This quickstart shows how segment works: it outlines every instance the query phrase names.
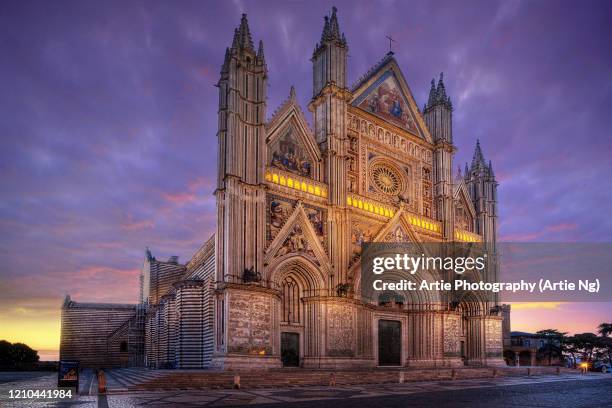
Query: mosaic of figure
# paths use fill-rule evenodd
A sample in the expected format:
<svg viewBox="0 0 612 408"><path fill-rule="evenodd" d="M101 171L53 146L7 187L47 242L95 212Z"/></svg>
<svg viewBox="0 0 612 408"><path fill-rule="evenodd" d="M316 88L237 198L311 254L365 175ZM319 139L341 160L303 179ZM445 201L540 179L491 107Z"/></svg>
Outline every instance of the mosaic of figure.
<svg viewBox="0 0 612 408"><path fill-rule="evenodd" d="M326 216L325 212L320 209L307 206L305 206L305 212L314 229L315 233L319 239L322 245L326 248L325 242L326 224L325 220Z"/></svg>
<svg viewBox="0 0 612 408"><path fill-rule="evenodd" d="M299 175L309 177L311 176L312 169L312 165L305 152L296 139L293 127L289 127L288 131L271 145L271 160L270 165L277 168L299 174Z"/></svg>
<svg viewBox="0 0 612 408"><path fill-rule="evenodd" d="M268 199L268 241L272 241L281 229L289 216L292 213L293 207L292 203L281 199L277 197L272 197Z"/></svg>
<svg viewBox="0 0 612 408"><path fill-rule="evenodd" d="M414 121L410 115L408 106L395 79L394 75L389 71L371 86L373 89L364 100L360 102L359 107L393 123L398 126L416 132Z"/></svg>
<svg viewBox="0 0 612 408"><path fill-rule="evenodd" d="M461 229L468 231L472 231L472 219L470 215L462 202L455 202L455 227Z"/></svg>
<svg viewBox="0 0 612 408"><path fill-rule="evenodd" d="M370 224L366 222L359 220L355 220L352 225L351 240L351 259L350 264L356 262L360 255L362 250L362 244L373 241L379 228L379 226L375 224Z"/></svg>

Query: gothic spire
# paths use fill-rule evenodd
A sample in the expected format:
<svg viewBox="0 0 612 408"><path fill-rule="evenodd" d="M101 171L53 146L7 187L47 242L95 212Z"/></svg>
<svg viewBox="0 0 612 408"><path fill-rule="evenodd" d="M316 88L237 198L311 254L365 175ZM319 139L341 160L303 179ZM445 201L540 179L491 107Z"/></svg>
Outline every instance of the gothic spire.
<svg viewBox="0 0 612 408"><path fill-rule="evenodd" d="M442 102L447 100L447 97L445 88L443 80L443 72L441 72L437 86L436 92L438 100L438 101Z"/></svg>
<svg viewBox="0 0 612 408"><path fill-rule="evenodd" d="M490 177L494 179L495 177L493 169L491 160L489 160L489 166L488 164L489 173Z"/></svg>
<svg viewBox="0 0 612 408"><path fill-rule="evenodd" d="M232 48L235 49L239 48L240 46L240 33L238 28L237 27L234 31L234 34L232 44Z"/></svg>
<svg viewBox="0 0 612 408"><path fill-rule="evenodd" d="M323 44L330 36L330 31L329 16L325 15L327 16L324 16L324 24L323 31L322 31L320 43Z"/></svg>
<svg viewBox="0 0 612 408"><path fill-rule="evenodd" d="M431 106L435 104L436 100L436 94L435 79L432 79L431 82L431 86L428 99L427 106Z"/></svg>
<svg viewBox="0 0 612 408"><path fill-rule="evenodd" d="M332 13L330 21L330 31L331 39L333 40L337 40L341 41L341 36L338 22L336 13L338 9L334 6L333 8L332 6Z"/></svg>
<svg viewBox="0 0 612 408"><path fill-rule="evenodd" d="M468 164L469 163L465 162L464 172L464 176L466 180L469 179L469 171Z"/></svg>
<svg viewBox="0 0 612 408"><path fill-rule="evenodd" d="M331 16L324 16L324 25L322 33L320 42L315 49L315 52L327 42L335 42L342 46L346 46L346 39L344 35L340 30L337 15L337 8L332 6L332 12Z"/></svg>
<svg viewBox="0 0 612 408"><path fill-rule="evenodd" d="M257 60L260 62L264 62L265 58L264 54L264 50L263 41L261 40L260 39L257 54Z"/></svg>
<svg viewBox="0 0 612 408"><path fill-rule="evenodd" d="M486 164L483 153L482 152L479 139L477 139L477 141L473 156L472 162L471 166L472 168L482 166L486 166Z"/></svg>
<svg viewBox="0 0 612 408"><path fill-rule="evenodd" d="M235 30L234 39L232 44L232 48L237 48L246 49L254 52L254 46L252 38L248 24L247 16L243 12L241 19L240 26Z"/></svg>
<svg viewBox="0 0 612 408"><path fill-rule="evenodd" d="M437 105L441 105L447 108L452 110L452 104L449 96L447 95L443 79L443 73L441 73L436 87L435 78L431 80L431 86L427 104L427 108Z"/></svg>
<svg viewBox="0 0 612 408"><path fill-rule="evenodd" d="M224 60L221 71L225 73L228 69L231 56L230 49L229 47L226 47L226 50Z"/></svg>

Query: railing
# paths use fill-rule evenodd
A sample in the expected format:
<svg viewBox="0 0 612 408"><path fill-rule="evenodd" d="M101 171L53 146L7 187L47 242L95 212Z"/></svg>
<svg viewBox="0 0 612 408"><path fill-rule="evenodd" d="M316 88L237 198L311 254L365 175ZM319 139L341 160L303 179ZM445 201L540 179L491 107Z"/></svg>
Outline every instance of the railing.
<svg viewBox="0 0 612 408"><path fill-rule="evenodd" d="M326 184L318 182L308 178L298 176L289 172L274 168L268 168L265 174L265 178L267 182L274 184L317 197L323 198L327 198L328 194L328 188Z"/></svg>
<svg viewBox="0 0 612 408"><path fill-rule="evenodd" d="M349 194L347 197L347 205L357 209L361 210L388 218L392 218L395 214L396 211L394 207L377 202L377 201L353 194Z"/></svg>
<svg viewBox="0 0 612 408"><path fill-rule="evenodd" d="M465 230L459 229L455 229L454 236L454 237L456 241L467 242L481 242L482 240L481 236L477 234Z"/></svg>
<svg viewBox="0 0 612 408"><path fill-rule="evenodd" d="M424 216L413 214L415 213L409 213L406 217L408 221L411 225L421 229L440 234L442 233L442 224L439 222Z"/></svg>

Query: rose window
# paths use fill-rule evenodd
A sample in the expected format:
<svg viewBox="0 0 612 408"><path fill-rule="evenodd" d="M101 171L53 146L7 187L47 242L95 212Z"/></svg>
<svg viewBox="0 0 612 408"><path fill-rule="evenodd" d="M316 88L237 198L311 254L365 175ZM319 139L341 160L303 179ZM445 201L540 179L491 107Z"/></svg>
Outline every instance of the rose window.
<svg viewBox="0 0 612 408"><path fill-rule="evenodd" d="M401 181L401 176L396 170L383 164L376 164L372 166L370 173L372 181L378 190L390 195L396 195L400 193Z"/></svg>

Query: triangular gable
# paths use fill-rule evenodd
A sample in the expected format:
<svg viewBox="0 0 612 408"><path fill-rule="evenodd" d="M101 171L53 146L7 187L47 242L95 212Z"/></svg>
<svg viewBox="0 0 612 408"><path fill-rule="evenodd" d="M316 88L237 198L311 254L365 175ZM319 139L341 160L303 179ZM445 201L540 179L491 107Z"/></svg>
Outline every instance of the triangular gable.
<svg viewBox="0 0 612 408"><path fill-rule="evenodd" d="M397 242L395 243L408 242L420 246L421 240L419 236L409 223L407 223L404 216L405 212L402 205L400 208L384 227L382 228L372 242Z"/></svg>
<svg viewBox="0 0 612 408"><path fill-rule="evenodd" d="M463 230L473 231L475 226L474 221L476 218L476 211L469 194L464 180L459 180L455 187L453 196L454 202L454 222L455 228Z"/></svg>
<svg viewBox="0 0 612 408"><path fill-rule="evenodd" d="M277 110L266 126L266 142L269 148L268 159L269 165L307 177L318 178L319 170L319 164L322 159L321 152L307 123L303 113L298 104L293 90L290 98Z"/></svg>
<svg viewBox="0 0 612 408"><path fill-rule="evenodd" d="M434 141L430 135L410 89L397 63L393 57L389 55L373 69L369 71L357 84L353 89L353 98L351 105L359 108L413 134L432 143Z"/></svg>
<svg viewBox="0 0 612 408"><path fill-rule="evenodd" d="M280 257L286 257L298 255L303 256L324 269L331 270L331 265L326 253L317 236L313 226L307 215L301 202L298 202L294 211L285 223L283 227L271 243L266 252L264 262L270 265L274 259Z"/></svg>
<svg viewBox="0 0 612 408"><path fill-rule="evenodd" d="M455 185L454 192L453 196L455 200L462 202L468 210L473 220L476 216L476 211L468 191L464 180L460 180Z"/></svg>

